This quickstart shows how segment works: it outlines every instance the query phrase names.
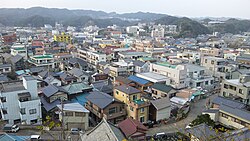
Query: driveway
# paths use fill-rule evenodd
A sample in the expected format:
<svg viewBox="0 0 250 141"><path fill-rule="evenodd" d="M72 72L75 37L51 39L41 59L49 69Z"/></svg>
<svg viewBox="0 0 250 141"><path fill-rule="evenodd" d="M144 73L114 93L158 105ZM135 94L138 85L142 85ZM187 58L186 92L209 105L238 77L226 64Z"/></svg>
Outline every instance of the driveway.
<svg viewBox="0 0 250 141"><path fill-rule="evenodd" d="M214 94L205 99L202 99L197 102L191 104L190 109L190 110L187 117L186 118L176 122L175 123L165 124L158 127L150 128L148 132L146 133L149 135L154 135L156 133L163 132L168 133L172 133L178 131L184 130L187 125L191 122L199 115L203 112L202 111L206 109L205 105L208 98L210 98L210 102L211 101L219 94Z"/></svg>

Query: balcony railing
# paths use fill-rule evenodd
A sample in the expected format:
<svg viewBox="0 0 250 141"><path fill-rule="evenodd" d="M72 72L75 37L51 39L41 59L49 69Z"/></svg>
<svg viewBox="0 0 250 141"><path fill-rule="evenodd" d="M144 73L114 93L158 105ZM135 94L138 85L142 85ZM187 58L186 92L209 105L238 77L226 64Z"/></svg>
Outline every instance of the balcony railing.
<svg viewBox="0 0 250 141"><path fill-rule="evenodd" d="M85 106L87 109L100 118L104 117L102 116L104 115L97 110L92 107L88 104L86 102Z"/></svg>

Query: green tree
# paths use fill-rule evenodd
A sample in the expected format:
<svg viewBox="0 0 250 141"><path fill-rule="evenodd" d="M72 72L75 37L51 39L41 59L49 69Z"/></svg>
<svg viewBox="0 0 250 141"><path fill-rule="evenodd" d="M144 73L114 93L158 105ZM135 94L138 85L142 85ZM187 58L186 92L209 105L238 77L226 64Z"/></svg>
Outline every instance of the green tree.
<svg viewBox="0 0 250 141"><path fill-rule="evenodd" d="M194 126L204 123L208 125L209 126L215 127L213 126L215 126L215 122L211 119L209 114L201 114L203 115L198 115L196 119L192 121L190 126Z"/></svg>

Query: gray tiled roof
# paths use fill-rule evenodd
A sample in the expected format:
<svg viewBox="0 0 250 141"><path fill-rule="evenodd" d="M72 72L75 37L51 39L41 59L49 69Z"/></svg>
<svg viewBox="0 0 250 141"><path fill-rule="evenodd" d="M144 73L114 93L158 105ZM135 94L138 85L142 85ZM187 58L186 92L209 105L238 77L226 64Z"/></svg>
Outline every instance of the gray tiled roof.
<svg viewBox="0 0 250 141"><path fill-rule="evenodd" d="M172 87L165 84L157 83L156 83L151 87L153 88L160 91L167 93L172 90L174 89Z"/></svg>
<svg viewBox="0 0 250 141"><path fill-rule="evenodd" d="M116 89L123 92L127 94L131 94L140 93L141 91L133 87L125 85L120 85L122 86L118 86L114 88Z"/></svg>
<svg viewBox="0 0 250 141"><path fill-rule="evenodd" d="M49 84L51 85L49 85L46 87L42 89L43 94L47 95L45 96L48 97L49 97L60 91L61 92L63 92L68 93L61 87L59 87L55 85Z"/></svg>
<svg viewBox="0 0 250 141"><path fill-rule="evenodd" d="M185 131L191 134L197 138L204 141L207 140L209 140L216 137L217 136L216 132L207 125L204 123L199 125L198 125L188 129Z"/></svg>
<svg viewBox="0 0 250 141"><path fill-rule="evenodd" d="M239 109L244 108L247 106L245 104L237 101L222 97L218 96L219 97L214 98L212 102L213 103L219 105L224 104L222 105L227 105L234 108L241 108Z"/></svg>
<svg viewBox="0 0 250 141"><path fill-rule="evenodd" d="M90 95L89 95L85 98L92 103L96 105L100 108L103 109L116 100L111 96L105 93L97 91L93 91L95 92L90 92Z"/></svg>
<svg viewBox="0 0 250 141"><path fill-rule="evenodd" d="M11 57L11 59L10 59L12 64L16 63L17 62L23 58L22 56L17 54L16 56Z"/></svg>
<svg viewBox="0 0 250 141"><path fill-rule="evenodd" d="M25 86L24 88L23 83L22 81L14 81L10 82L5 82L0 85L0 90L3 92L9 92L16 91L25 90Z"/></svg>
<svg viewBox="0 0 250 141"><path fill-rule="evenodd" d="M164 97L166 98L163 98L155 100L150 101L154 106L157 110L162 110L160 109L169 108L167 107L171 108L171 103L168 97Z"/></svg>
<svg viewBox="0 0 250 141"><path fill-rule="evenodd" d="M241 118L245 120L250 121L250 112L245 110L229 106L230 105L226 105L222 104L222 106L221 104L219 108L221 112L222 111L223 111L230 114Z"/></svg>

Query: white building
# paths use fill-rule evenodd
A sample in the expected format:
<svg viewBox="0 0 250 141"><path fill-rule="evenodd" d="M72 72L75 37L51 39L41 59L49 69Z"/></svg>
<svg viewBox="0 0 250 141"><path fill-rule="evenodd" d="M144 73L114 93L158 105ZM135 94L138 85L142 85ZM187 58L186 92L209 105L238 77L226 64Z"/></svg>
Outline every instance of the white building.
<svg viewBox="0 0 250 141"><path fill-rule="evenodd" d="M150 72L152 72L166 76L170 78L170 84L167 85L171 85L174 88L179 89L184 88L188 86L187 75L187 69L185 65L174 65L170 64L167 62L159 62L155 63L151 63L150 66Z"/></svg>
<svg viewBox="0 0 250 141"><path fill-rule="evenodd" d="M11 46L11 55L16 56L17 54L24 57L24 59L27 59L27 49L25 44L13 44L15 45Z"/></svg>
<svg viewBox="0 0 250 141"><path fill-rule="evenodd" d="M6 121L11 124L17 123L28 124L39 123L42 116L41 111L41 107L40 98L38 97L37 86L37 80L30 76L24 76L22 81L18 81L2 83L0 87L1 91L0 93L1 99L0 103L1 109L1 113L2 119Z"/></svg>
<svg viewBox="0 0 250 141"><path fill-rule="evenodd" d="M151 31L151 37L156 38L164 38L165 29L162 27L158 27L160 28L156 28Z"/></svg>

